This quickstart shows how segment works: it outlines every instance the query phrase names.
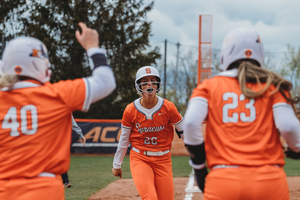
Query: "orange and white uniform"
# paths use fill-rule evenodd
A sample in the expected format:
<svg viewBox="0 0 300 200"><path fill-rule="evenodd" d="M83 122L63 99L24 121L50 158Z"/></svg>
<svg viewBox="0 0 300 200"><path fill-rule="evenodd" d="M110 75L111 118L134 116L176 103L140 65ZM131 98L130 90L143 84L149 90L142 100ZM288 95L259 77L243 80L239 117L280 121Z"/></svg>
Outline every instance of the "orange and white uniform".
<svg viewBox="0 0 300 200"><path fill-rule="evenodd" d="M123 114L122 123L122 132L116 153L114 159L113 165L116 170L121 168L122 161L126 153L129 143L131 143L132 148L130 152L130 166L133 179L137 189L142 199L146 199L155 200L159 199L163 200L174 199L174 194L172 168L170 149L174 134L174 126L178 131L182 131L183 119L173 103L158 96L158 103L151 109L147 109L141 106L140 101L141 97L127 106Z"/></svg>
<svg viewBox="0 0 300 200"><path fill-rule="evenodd" d="M300 135L299 122L296 117L291 106L279 91L272 95L270 93L275 90L275 86L271 86L261 97L254 99L245 98L240 89L239 83L237 79L237 69L233 69L221 73L209 80L205 80L193 91L185 117L184 136L185 143L191 145L198 145L204 143L204 136L201 130L201 125L206 118L207 120L205 139L205 148L207 165L211 170L206 178L204 194L204 199L289 199L288 187L285 174L282 167L285 163L278 130L285 139L290 147L299 151L300 145ZM255 91L261 90L259 85L248 83L247 86Z"/></svg>
<svg viewBox="0 0 300 200"><path fill-rule="evenodd" d="M115 82L112 70L107 66L103 66L95 69L91 77L81 79L62 81L52 84L49 81L42 85L38 82L33 80L17 82L12 88L3 88L0 92L0 199L10 200L11 199L16 200L20 199L24 200L53 199L64 199L64 190L60 176L68 170L70 162L70 151L72 120L71 116L72 112L76 110L87 111L92 103L108 95L115 87ZM89 56L101 53L100 49L94 48L87 52Z"/></svg>

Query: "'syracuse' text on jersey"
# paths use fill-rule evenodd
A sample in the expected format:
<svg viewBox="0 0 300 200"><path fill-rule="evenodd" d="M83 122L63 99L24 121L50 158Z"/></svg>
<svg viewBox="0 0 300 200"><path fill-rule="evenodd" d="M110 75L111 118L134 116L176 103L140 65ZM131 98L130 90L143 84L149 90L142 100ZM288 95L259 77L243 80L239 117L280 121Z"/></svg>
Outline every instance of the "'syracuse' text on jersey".
<svg viewBox="0 0 300 200"><path fill-rule="evenodd" d="M182 116L178 113L177 109L173 103L165 99L158 97L158 103L151 109L147 109L141 106L140 102L140 98L136 100L127 106L123 114L122 123L122 128L131 128L130 141L133 147L143 151L163 151L171 149L171 144L173 139L174 133L173 125L175 125L179 123L183 120Z"/></svg>

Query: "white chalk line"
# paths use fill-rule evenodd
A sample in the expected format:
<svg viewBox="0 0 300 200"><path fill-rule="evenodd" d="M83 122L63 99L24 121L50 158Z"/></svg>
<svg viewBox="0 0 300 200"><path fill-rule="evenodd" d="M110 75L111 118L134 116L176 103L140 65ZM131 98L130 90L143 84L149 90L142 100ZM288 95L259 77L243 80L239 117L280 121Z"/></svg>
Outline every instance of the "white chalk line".
<svg viewBox="0 0 300 200"><path fill-rule="evenodd" d="M185 190L186 194L184 200L192 200L193 196L194 191L195 192L199 192L203 193L202 192L198 187L199 186L194 186L194 171L192 168L192 171L190 175L189 176L189 180L188 182Z"/></svg>

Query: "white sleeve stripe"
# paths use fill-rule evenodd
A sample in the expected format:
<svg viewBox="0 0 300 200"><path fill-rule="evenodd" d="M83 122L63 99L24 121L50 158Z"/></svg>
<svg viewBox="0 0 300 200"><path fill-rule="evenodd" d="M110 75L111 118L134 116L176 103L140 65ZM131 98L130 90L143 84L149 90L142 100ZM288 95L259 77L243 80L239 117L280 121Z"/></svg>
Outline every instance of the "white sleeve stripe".
<svg viewBox="0 0 300 200"><path fill-rule="evenodd" d="M173 124L173 125L177 125L183 121L183 116L179 122Z"/></svg>
<svg viewBox="0 0 300 200"><path fill-rule="evenodd" d="M284 102L280 102L282 103L277 103L272 106L273 108L273 109L281 107L291 107L291 105Z"/></svg>
<svg viewBox="0 0 300 200"><path fill-rule="evenodd" d="M121 125L121 127L127 129L131 129L131 127L127 127L123 125Z"/></svg>
<svg viewBox="0 0 300 200"><path fill-rule="evenodd" d="M85 100L83 104L82 111L86 112L87 110L88 112L91 102L91 89L90 84L88 80L89 79L83 78L83 80L85 84L86 91L85 92Z"/></svg>

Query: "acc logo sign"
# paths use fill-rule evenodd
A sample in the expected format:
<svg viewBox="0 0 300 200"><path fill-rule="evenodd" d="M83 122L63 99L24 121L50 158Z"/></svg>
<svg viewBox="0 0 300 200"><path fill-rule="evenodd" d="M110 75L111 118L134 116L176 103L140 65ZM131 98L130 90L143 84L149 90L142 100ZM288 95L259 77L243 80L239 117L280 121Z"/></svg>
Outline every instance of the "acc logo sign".
<svg viewBox="0 0 300 200"><path fill-rule="evenodd" d="M147 74L150 74L151 73L151 69L149 68L147 68L145 69Z"/></svg>
<svg viewBox="0 0 300 200"><path fill-rule="evenodd" d="M247 49L244 53L247 58L250 58L252 54L252 51L249 49Z"/></svg>

